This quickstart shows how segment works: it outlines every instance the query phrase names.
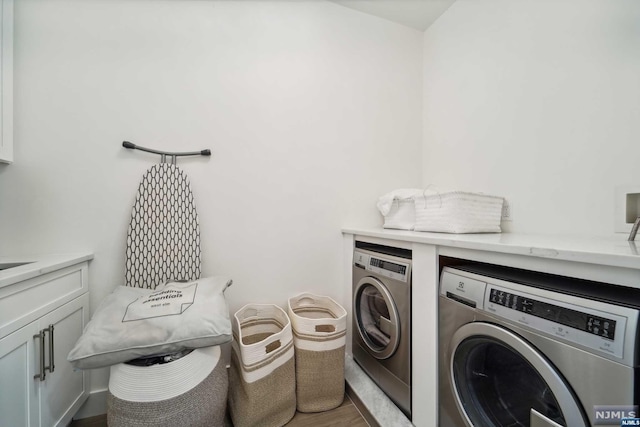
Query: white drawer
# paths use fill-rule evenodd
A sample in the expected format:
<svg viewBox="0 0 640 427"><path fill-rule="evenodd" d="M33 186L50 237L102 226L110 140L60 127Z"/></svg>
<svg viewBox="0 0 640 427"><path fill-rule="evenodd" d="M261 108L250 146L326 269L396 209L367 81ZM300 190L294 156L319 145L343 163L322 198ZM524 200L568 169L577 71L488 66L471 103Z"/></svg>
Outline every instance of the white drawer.
<svg viewBox="0 0 640 427"><path fill-rule="evenodd" d="M0 338L4 337L59 306L88 291L88 262L83 262L0 288Z"/></svg>

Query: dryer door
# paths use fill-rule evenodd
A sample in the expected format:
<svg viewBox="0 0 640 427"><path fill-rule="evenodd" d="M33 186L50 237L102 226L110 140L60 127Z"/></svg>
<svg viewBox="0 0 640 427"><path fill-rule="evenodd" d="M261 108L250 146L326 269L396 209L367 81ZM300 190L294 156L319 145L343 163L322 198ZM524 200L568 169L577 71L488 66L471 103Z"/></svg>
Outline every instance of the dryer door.
<svg viewBox="0 0 640 427"><path fill-rule="evenodd" d="M356 286L354 293L354 317L358 332L369 353L377 359L387 359L395 353L399 343L401 326L396 306L390 293L381 281L373 277L363 277Z"/></svg>
<svg viewBox="0 0 640 427"><path fill-rule="evenodd" d="M556 426L585 427L589 425L573 392L562 376L539 351L521 337L506 329L489 323L476 322L465 324L456 331L451 342L450 376L455 398L458 409L469 426Z"/></svg>

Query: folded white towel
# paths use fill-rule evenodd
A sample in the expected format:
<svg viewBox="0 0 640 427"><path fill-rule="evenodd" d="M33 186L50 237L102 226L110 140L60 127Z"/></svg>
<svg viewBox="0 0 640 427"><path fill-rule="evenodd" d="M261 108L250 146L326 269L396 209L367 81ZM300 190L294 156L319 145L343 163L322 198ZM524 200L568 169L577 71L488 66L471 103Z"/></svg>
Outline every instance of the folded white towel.
<svg viewBox="0 0 640 427"><path fill-rule="evenodd" d="M438 191L432 190L428 188L423 189L419 188L400 188L398 189L386 194L378 199L378 203L376 205L383 216L387 216L393 205L393 200L407 200L412 199L415 197L420 197L433 196L434 194L438 194Z"/></svg>
<svg viewBox="0 0 640 427"><path fill-rule="evenodd" d="M389 212L393 204L394 200L404 200L413 198L415 196L419 196L423 195L425 190L419 189L397 189L380 197L377 203L377 207L383 216L386 216Z"/></svg>

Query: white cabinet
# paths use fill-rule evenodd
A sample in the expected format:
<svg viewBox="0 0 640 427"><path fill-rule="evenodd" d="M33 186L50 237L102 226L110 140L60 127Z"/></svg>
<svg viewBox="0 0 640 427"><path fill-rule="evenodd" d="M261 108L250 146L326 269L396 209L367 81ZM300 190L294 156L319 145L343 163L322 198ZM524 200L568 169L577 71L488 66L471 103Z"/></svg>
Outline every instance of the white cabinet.
<svg viewBox="0 0 640 427"><path fill-rule="evenodd" d="M0 426L20 426L39 427L66 426L88 396L89 372L79 371L74 372L66 357L80 335L89 317L89 299L87 281L87 263L85 262L0 288L0 387ZM5 317L9 307L13 307L13 318ZM52 301L47 298L53 291L60 291Z"/></svg>
<svg viewBox="0 0 640 427"><path fill-rule="evenodd" d="M36 371L36 360L34 335L38 333L39 329L38 323L34 322L6 337L0 339L0 417L2 425L13 426L37 426L38 412L37 414L38 385L34 378Z"/></svg>
<svg viewBox="0 0 640 427"><path fill-rule="evenodd" d="M0 162L5 162L9 163L13 161L13 12L14 0L0 0L0 41L0 99L1 103L0 124Z"/></svg>

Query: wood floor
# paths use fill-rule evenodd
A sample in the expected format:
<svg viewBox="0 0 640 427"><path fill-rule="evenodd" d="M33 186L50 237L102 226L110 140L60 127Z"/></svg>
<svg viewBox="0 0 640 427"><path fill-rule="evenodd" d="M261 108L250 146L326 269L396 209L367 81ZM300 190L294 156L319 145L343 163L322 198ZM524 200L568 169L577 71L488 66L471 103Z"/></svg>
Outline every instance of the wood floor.
<svg viewBox="0 0 640 427"><path fill-rule="evenodd" d="M344 403L337 408L329 411L318 413L301 413L297 412L294 417L285 427L339 427L343 426L356 427L368 427L369 425L362 416L349 397L345 395ZM107 423L106 414L74 421L73 420L69 427L106 427Z"/></svg>

